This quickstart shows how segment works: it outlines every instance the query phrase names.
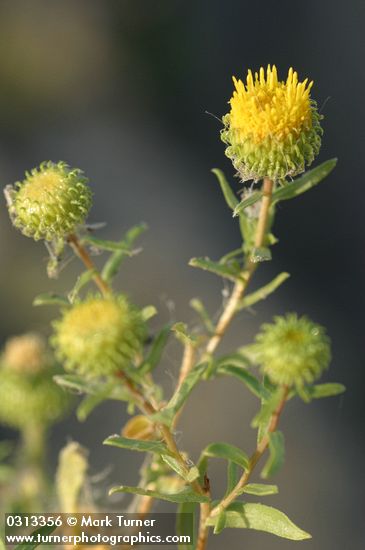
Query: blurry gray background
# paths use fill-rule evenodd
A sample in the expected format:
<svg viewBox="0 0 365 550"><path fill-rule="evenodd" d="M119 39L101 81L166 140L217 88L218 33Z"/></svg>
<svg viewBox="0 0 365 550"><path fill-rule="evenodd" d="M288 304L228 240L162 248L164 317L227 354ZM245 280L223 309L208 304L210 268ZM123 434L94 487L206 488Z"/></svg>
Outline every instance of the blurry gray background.
<svg viewBox="0 0 365 550"><path fill-rule="evenodd" d="M90 220L109 222L100 235L116 239L132 224L145 220L151 229L143 238L144 253L126 264L117 282L141 306L152 302L160 309L158 324L172 318L188 322L195 318L188 305L190 297L201 296L212 312L218 312L222 299L222 281L186 266L190 257L204 255L216 258L239 245L238 228L225 204L210 167L221 166L232 181L233 173L219 138L220 123L206 112L222 117L232 90L231 75L244 77L247 69L276 62L282 79L290 65L316 81L312 92L325 116L323 145L318 162L338 155L339 165L326 182L300 199L281 205L274 230L280 241L273 251L273 261L260 269L255 284L265 283L282 270L291 272L291 278L271 299L240 315L221 350L250 341L262 321L293 309L327 326L333 342L333 365L325 379L346 383L347 394L307 406L299 402L290 403L281 422L287 440L287 463L277 479L281 493L265 501L286 511L294 521L313 534L313 540L301 544L310 550L359 550L364 548L364 335L364 183L363 179L364 51L364 3L360 1L246 1L108 0L51 1L1 0L0 5L0 177L3 186L23 177L24 171L47 159L65 161L86 171L96 197ZM10 226L3 200L0 217L0 340L33 328L49 333L48 323L58 312L49 308L31 308L35 294L51 289L62 292L70 288L79 267L76 259L66 268L58 281L47 281L44 245L23 237ZM244 388L230 379L200 384L183 414L177 438L196 460L200 449L213 440L225 440L251 450L255 433L246 425L258 406ZM61 446L71 437L91 449L91 470L95 475L114 461L114 468L102 485L137 482L137 461L135 455L100 446L104 437L119 430L126 413L120 406L102 406L82 426L72 418L52 433L52 469ZM270 550L295 548L298 544L259 533L228 531L210 541L212 550L228 545L231 549ZM179 349L171 342L158 376L169 393L178 373ZM216 461L210 473L214 495L224 492L224 466Z"/></svg>

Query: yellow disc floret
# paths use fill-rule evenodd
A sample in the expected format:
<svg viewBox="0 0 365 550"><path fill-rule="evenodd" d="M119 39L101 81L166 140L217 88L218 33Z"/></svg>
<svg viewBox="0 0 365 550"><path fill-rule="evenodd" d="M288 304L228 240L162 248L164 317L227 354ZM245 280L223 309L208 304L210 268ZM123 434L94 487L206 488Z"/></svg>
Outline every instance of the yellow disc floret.
<svg viewBox="0 0 365 550"><path fill-rule="evenodd" d="M145 329L140 313L132 307L123 295L115 297L90 297L85 301L77 304L64 312L63 318L54 323L55 331L52 342L56 349L59 359L64 362L65 368L87 376L96 376L109 375L130 365L141 350Z"/></svg>
<svg viewBox="0 0 365 550"><path fill-rule="evenodd" d="M10 198L9 211L14 224L27 236L32 237L36 240L43 239L50 241L56 238L63 238L73 231L76 226L84 222L91 205L91 191L83 174L80 170L70 168L66 163L60 162L56 164L49 162L45 162L37 169L33 169L22 182L17 182L14 189L10 185L7 190Z"/></svg>
<svg viewBox="0 0 365 550"><path fill-rule="evenodd" d="M225 128L222 132L222 139L227 145L226 154L232 161L243 181L251 179L256 181L265 177L280 181L289 176L293 176L303 171L312 162L319 151L322 131L319 123L320 117L315 104L309 96L313 83L307 80L299 83L298 74L290 68L285 82L279 81L276 67L268 65L266 73L262 67L254 76L249 70L245 84L240 80L233 78L235 90L230 101L231 111L223 117Z"/></svg>

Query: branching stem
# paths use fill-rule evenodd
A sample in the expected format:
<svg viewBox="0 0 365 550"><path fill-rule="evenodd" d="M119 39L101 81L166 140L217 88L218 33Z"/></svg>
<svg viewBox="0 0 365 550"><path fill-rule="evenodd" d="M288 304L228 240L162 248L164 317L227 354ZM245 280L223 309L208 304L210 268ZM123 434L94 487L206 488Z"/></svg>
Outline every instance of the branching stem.
<svg viewBox="0 0 365 550"><path fill-rule="evenodd" d="M75 234L70 234L67 239L69 244L75 253L81 260L89 271L93 272L93 279L95 283L101 292L103 296L110 295L112 291L108 284L106 283L97 270L87 250L81 243L77 235Z"/></svg>
<svg viewBox="0 0 365 550"><path fill-rule="evenodd" d="M269 434L275 432L278 426L279 420L287 399L289 389L287 386L283 386L282 391L282 396L280 402L271 417L271 418L267 433L258 443L256 449L252 455L249 462L249 467L243 474L231 492L211 511L210 516L215 517L224 510L241 494L243 489L248 482L257 464L265 452L269 444Z"/></svg>
<svg viewBox="0 0 365 550"><path fill-rule="evenodd" d="M236 313L238 305L244 294L257 268L258 264L249 260L247 268L242 274L242 278L235 283L228 301L217 323L214 333L208 342L203 357L210 358L215 351L221 341ZM270 178L265 178L263 184L263 196L256 230L255 241L255 247L259 248L264 245L268 222L274 182ZM201 504L200 509L200 520L197 550L205 550L209 532L206 526L206 520L209 515L209 505ZM262 452L264 452L268 443L268 438L266 444ZM255 460L253 456L251 460Z"/></svg>

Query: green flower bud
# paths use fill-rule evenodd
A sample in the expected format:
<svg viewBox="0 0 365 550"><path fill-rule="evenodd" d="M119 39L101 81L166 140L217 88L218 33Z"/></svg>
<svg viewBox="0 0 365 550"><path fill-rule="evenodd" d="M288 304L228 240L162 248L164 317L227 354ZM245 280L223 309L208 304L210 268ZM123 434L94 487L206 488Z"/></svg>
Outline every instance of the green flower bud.
<svg viewBox="0 0 365 550"><path fill-rule="evenodd" d="M66 163L62 162L55 164L51 162L43 162L38 169L33 169L22 182L17 182L14 188L9 186L7 190L10 216L15 226L20 229L23 234L36 240L43 239L50 241L57 238L63 238L74 231L76 226L84 222L92 204L92 193L81 170L77 169L71 169Z"/></svg>
<svg viewBox="0 0 365 550"><path fill-rule="evenodd" d="M249 71L245 85L241 80L233 79L236 88L230 101L231 111L223 117L224 128L221 134L222 141L227 144L226 156L230 158L242 181L253 179L255 181L268 177L275 181L294 176L304 171L306 166L311 164L320 150L322 130L320 124L321 117L318 113L315 102L310 98L310 92L313 82L308 83L308 79L299 83L297 73L290 68L286 82L278 81L276 66L269 65L265 74L263 67L255 76Z"/></svg>
<svg viewBox="0 0 365 550"><path fill-rule="evenodd" d="M51 340L59 359L64 362L66 370L75 371L82 375L91 376L110 375L129 366L141 349L145 331L145 327L140 314L135 308L131 306L124 296L120 295L115 297L89 297L86 301L78 303L70 309L64 311L62 318L54 323L55 333Z"/></svg>
<svg viewBox="0 0 365 550"><path fill-rule="evenodd" d="M54 372L50 369L34 374L26 374L17 372L3 365L0 369L0 422L15 429L23 430L30 426L38 425L46 427L61 419L69 409L70 400L69 395L56 385L53 379Z"/></svg>
<svg viewBox="0 0 365 550"><path fill-rule="evenodd" d="M296 314L288 314L284 317L275 317L273 324L264 324L256 338L256 343L253 347L255 358L262 366L263 372L268 375L274 384L300 387L307 383L312 383L321 376L322 372L328 368L331 358L330 341L324 328L314 323L306 317L298 318Z"/></svg>

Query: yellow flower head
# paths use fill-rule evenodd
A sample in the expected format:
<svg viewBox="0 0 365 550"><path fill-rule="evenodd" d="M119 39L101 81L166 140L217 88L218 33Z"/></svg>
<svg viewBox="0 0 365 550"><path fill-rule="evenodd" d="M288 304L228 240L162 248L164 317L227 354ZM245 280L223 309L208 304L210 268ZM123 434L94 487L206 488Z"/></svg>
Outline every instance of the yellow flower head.
<svg viewBox="0 0 365 550"><path fill-rule="evenodd" d="M43 239L50 241L56 238L63 238L73 231L76 226L84 222L91 206L91 191L88 185L88 181L84 176L81 170L70 168L65 162L44 162L37 168L26 174L26 178L22 182L18 182L13 186L8 186L7 190L9 197L9 212L15 226L19 228L23 234L36 240Z"/></svg>
<svg viewBox="0 0 365 550"><path fill-rule="evenodd" d="M56 349L58 358L64 362L66 370L76 370L80 375L95 376L110 375L130 365L141 350L145 332L145 327L140 314L127 300L122 294L118 296L105 298L92 296L65 311L62 318L54 323L55 333L52 339L52 343Z"/></svg>
<svg viewBox="0 0 365 550"><path fill-rule="evenodd" d="M256 337L256 343L253 348L257 360L261 365L264 373L268 375L272 382L276 384L284 384L290 386L302 387L306 383L312 383L321 376L322 372L328 368L331 357L330 341L323 327L313 322L305 316L299 317L295 314L288 314L283 317L279 316L275 317L274 322L262 325L260 333Z"/></svg>
<svg viewBox="0 0 365 550"><path fill-rule="evenodd" d="M278 80L276 67L268 65L266 72L262 67L254 76L249 69L245 84L234 77L235 90L230 101L231 111L223 117L225 127L222 133L222 139L227 145L226 154L232 161L243 181L251 179L256 181L265 177L269 177L274 180L282 180L288 176L294 176L304 170L306 165L311 164L320 149L322 129L319 122L321 118L317 111L315 102L311 100L310 93L313 83L307 80L299 83L298 74L290 68L285 82Z"/></svg>

